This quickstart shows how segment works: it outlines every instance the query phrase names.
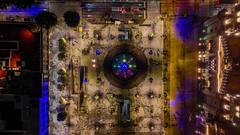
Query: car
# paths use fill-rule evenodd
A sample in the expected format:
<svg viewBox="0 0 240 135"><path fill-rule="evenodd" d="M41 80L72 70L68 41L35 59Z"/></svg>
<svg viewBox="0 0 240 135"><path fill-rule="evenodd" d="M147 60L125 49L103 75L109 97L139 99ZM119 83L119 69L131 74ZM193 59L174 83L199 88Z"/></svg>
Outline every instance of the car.
<svg viewBox="0 0 240 135"><path fill-rule="evenodd" d="M120 11L123 15L124 14L131 12L131 8L129 7L122 7L121 9L120 7Z"/></svg>

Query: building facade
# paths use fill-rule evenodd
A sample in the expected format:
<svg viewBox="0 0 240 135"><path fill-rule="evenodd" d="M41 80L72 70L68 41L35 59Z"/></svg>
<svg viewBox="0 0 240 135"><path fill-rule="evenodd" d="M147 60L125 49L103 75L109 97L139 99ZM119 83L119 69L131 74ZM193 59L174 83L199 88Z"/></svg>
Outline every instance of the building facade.
<svg viewBox="0 0 240 135"><path fill-rule="evenodd" d="M234 4L230 8L226 8L222 10L215 16L209 19L203 23L203 27L200 33L199 42L199 56L198 54L199 62L198 75L199 83L199 90L204 97L200 106L204 115L205 121L205 125L204 129L209 132L211 131L215 134L234 134L238 132L239 120L239 107L240 81L239 77L240 69L239 65L240 53L240 47L238 43L240 41L239 34L239 20L240 12L238 4Z"/></svg>

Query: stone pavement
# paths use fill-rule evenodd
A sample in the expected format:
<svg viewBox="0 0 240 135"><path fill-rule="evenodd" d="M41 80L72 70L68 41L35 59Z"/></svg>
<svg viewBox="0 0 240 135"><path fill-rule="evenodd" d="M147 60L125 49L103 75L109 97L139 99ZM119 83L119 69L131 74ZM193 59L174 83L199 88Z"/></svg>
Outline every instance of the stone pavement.
<svg viewBox="0 0 240 135"><path fill-rule="evenodd" d="M50 6L50 11L58 12L57 15L60 16L59 22L57 26L51 30L50 39L50 61L51 65L50 72L50 104L50 134L56 135L87 134L94 134L98 131L105 132L115 132L119 130L118 126L119 100L113 96L120 94L122 90L113 86L106 80L101 68L104 58L109 50L121 42L117 39L119 33L118 29L120 25L94 25L82 20L85 25L82 33L77 30L79 29L68 28L61 17L64 12L70 9L78 11L81 15L81 11L76 3L64 6L68 8L62 8L60 4ZM158 18L151 18L150 22L150 26L128 25L133 31L133 39L137 34L141 35L141 39L134 39L133 45L140 47L144 50L147 58L151 61L148 75L144 81L137 87L124 92L131 97L132 102L131 107L131 115L134 122L138 121L134 130L138 132L156 132L164 134L164 130L162 124L163 100L162 102L163 89L161 63L162 59L163 41L163 22ZM71 70L67 70L69 81L65 89L61 91L57 88L57 83L56 81L58 77L57 73L58 69L62 68L69 69L72 58L76 58L79 62L74 64L76 70L74 73L74 82L79 82L79 74L76 69L80 66L87 66L88 70L87 79L85 83L86 87L80 91L84 92L82 108L79 105L80 94L75 94L71 93L73 87L71 83L72 79ZM67 120L60 122L56 120L56 107L60 105L59 100L60 97L64 97L71 103L67 108L68 116ZM58 39L64 36L67 40L67 58L63 61L59 61L57 57L58 51ZM102 35L102 40L97 40L94 36L94 31L99 31ZM105 125L104 128L96 129L96 123L101 123ZM90 51L88 55L83 55L81 51L88 48ZM151 122L155 124L156 128L150 130L148 124ZM153 32L155 37L150 41L147 36ZM96 59L96 68L92 67L92 59ZM102 95L101 99L96 99L96 95L100 91ZM102 52L100 55L96 55L96 48ZM153 99L149 98L149 92L153 92ZM76 89L80 89L77 83L73 84ZM102 78L101 83L97 82L97 78ZM149 77L153 78L153 83L149 82ZM114 36L115 38L111 40L110 35ZM67 126L70 122L72 126ZM152 50L152 54L148 53Z"/></svg>

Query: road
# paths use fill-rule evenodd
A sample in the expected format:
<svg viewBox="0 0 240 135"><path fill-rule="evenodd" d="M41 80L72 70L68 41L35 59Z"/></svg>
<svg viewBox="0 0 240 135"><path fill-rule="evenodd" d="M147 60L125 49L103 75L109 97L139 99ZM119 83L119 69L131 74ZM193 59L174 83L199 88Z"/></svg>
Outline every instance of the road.
<svg viewBox="0 0 240 135"><path fill-rule="evenodd" d="M194 114L192 114L193 108L195 102L194 97L196 93L196 88L195 90L196 85L197 57L196 48L190 37L188 37L186 29L191 25L189 22L185 23L186 19L178 17L170 17L167 22L166 29L170 31L167 32L169 33L168 38L169 45L165 45L169 53L169 88L170 94L169 92L170 112L170 125L177 124L177 126L171 126L168 130L169 135L175 134L173 135L182 134L191 134L193 128L190 126L190 122L194 126L193 121L190 121ZM173 8L177 5L179 6L180 4L173 3L171 8L169 8L168 13L170 15L181 11L181 5L179 11L178 8ZM180 29L177 25L181 24ZM184 36L180 34L184 32ZM190 2L189 4L195 4ZM183 25L180 23L184 22Z"/></svg>

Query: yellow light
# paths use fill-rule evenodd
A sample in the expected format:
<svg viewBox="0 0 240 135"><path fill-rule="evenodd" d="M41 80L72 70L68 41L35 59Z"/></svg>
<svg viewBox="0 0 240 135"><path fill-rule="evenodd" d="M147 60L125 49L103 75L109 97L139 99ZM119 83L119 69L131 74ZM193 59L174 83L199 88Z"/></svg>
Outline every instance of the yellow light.
<svg viewBox="0 0 240 135"><path fill-rule="evenodd" d="M238 11L237 14L238 18L240 15L240 11Z"/></svg>
<svg viewBox="0 0 240 135"><path fill-rule="evenodd" d="M204 134L209 135L209 125L207 123L206 128L206 133Z"/></svg>
<svg viewBox="0 0 240 135"><path fill-rule="evenodd" d="M239 36L240 34L240 32L238 32L234 34L236 35L234 36Z"/></svg>
<svg viewBox="0 0 240 135"><path fill-rule="evenodd" d="M83 28L81 27L79 27L79 32L82 33L83 32Z"/></svg>
<svg viewBox="0 0 240 135"><path fill-rule="evenodd" d="M96 62L96 59L94 59L90 60L94 63Z"/></svg>
<svg viewBox="0 0 240 135"><path fill-rule="evenodd" d="M230 106L225 104L223 107L225 110L230 110Z"/></svg>
<svg viewBox="0 0 240 135"><path fill-rule="evenodd" d="M224 100L225 99L228 101L230 101L230 97L226 96L224 96Z"/></svg>
<svg viewBox="0 0 240 135"><path fill-rule="evenodd" d="M238 17L237 20L238 23L240 23L240 17Z"/></svg>
<svg viewBox="0 0 240 135"><path fill-rule="evenodd" d="M231 19L226 19L224 23L226 25L230 24L231 23Z"/></svg>
<svg viewBox="0 0 240 135"><path fill-rule="evenodd" d="M219 36L218 43L218 48L217 52L218 60L218 64L217 77L217 90L219 94L221 85L220 79L220 74L221 66L220 68L221 63L220 65L221 59L220 53L221 43L222 45L221 40L221 36Z"/></svg>
<svg viewBox="0 0 240 135"><path fill-rule="evenodd" d="M223 116L226 120L230 120L230 116L227 114L223 115Z"/></svg>
<svg viewBox="0 0 240 135"><path fill-rule="evenodd" d="M240 107L238 106L235 107L236 111L240 111Z"/></svg>
<svg viewBox="0 0 240 135"><path fill-rule="evenodd" d="M231 14L231 10L230 12L229 10L225 12L225 15L230 15Z"/></svg>
<svg viewBox="0 0 240 135"><path fill-rule="evenodd" d="M238 112L236 112L235 115L236 117L240 118L240 113Z"/></svg>

